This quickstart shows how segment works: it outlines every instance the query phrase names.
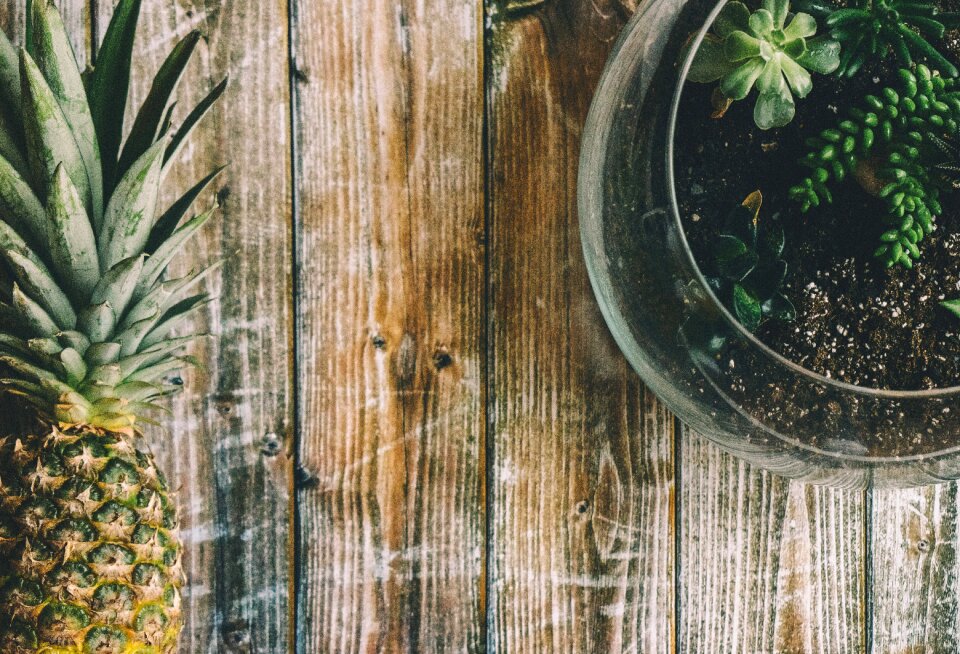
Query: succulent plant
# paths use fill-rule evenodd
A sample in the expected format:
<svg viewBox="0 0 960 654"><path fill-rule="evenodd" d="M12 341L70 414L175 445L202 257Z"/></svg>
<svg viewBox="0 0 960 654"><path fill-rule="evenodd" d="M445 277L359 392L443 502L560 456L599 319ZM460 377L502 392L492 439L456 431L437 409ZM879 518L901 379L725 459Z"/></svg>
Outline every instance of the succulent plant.
<svg viewBox="0 0 960 654"><path fill-rule="evenodd" d="M795 115L794 94L803 99L812 89L811 71L826 74L834 71L840 64L840 44L826 35L813 38L817 30L816 20L807 13L790 14L788 0L763 0L762 8L753 13L741 2L734 0L723 7L712 27L712 31L706 34L695 55L688 76L691 81L703 83L719 82L719 88L723 96L732 101L743 100L756 85L758 96L754 110L754 120L761 129L781 127L789 123Z"/></svg>
<svg viewBox="0 0 960 654"><path fill-rule="evenodd" d="M951 76L959 74L957 68L938 51L927 39L941 39L946 29L960 24L960 15L953 13L941 13L930 0L853 0L848 6L840 8L820 0L800 1L803 10L824 21L834 39L841 43L842 53L837 74L849 77L854 75L870 57L884 58L893 52L902 66L910 66L917 59L925 59L933 66Z"/></svg>
<svg viewBox="0 0 960 654"><path fill-rule="evenodd" d="M731 310L742 325L752 332L757 330L763 321L768 318L790 321L795 318L796 312L792 302L780 291L787 273L787 264L781 257L784 247L785 239L782 226L771 222L760 222L759 216L762 200L761 191L755 191L729 213L724 227L713 246L714 262L713 275L707 278L710 286Z"/></svg>
<svg viewBox="0 0 960 654"><path fill-rule="evenodd" d="M938 176L943 184L954 189L960 189L960 145L953 135L940 136L931 132L926 135L929 142L932 147L934 162L930 169Z"/></svg>
<svg viewBox="0 0 960 654"><path fill-rule="evenodd" d="M790 196L800 204L803 212L824 202L833 202L829 184L842 182L848 175L855 177L864 189L883 200L886 205L881 243L874 254L888 267L898 264L910 268L920 256L919 243L936 228L935 219L942 209L939 200L940 192L952 186L944 176L951 164L944 161L943 145L951 145L942 136L956 134L960 120L960 86L955 78L944 78L921 63L916 73L903 69L898 71L898 88L884 87L879 94L866 96L861 107L850 109L847 118L807 141L810 151L800 162L813 170L800 184L790 189Z"/></svg>

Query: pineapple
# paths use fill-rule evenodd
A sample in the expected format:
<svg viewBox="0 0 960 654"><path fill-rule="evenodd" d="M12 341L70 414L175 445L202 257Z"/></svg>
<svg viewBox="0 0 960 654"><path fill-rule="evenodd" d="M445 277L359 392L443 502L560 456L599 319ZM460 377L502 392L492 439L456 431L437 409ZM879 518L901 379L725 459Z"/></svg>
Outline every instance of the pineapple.
<svg viewBox="0 0 960 654"><path fill-rule="evenodd" d="M120 0L93 70L81 73L57 9L47 0L29 1L24 49L16 49L0 32L0 385L29 416L23 428L8 416L0 444L0 651L4 654L49 653L156 654L176 652L181 625L180 592L184 582L176 507L170 490L150 453L139 444L139 427L181 383L176 371L193 362L182 351L199 335L172 337L177 327L209 301L195 289L219 264L173 279L166 268L178 251L212 216L216 207L187 219L188 211L221 172L213 171L166 210L158 211L159 188L188 135L224 92L224 80L174 129L173 94L200 36L194 32L181 41L166 60L124 140L124 116L140 0Z"/></svg>

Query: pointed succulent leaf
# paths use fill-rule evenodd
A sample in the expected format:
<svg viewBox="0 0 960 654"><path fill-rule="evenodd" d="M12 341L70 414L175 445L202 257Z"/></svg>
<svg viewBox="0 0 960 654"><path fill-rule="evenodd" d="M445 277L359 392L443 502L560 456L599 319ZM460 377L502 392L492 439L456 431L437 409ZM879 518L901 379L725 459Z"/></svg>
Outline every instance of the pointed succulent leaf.
<svg viewBox="0 0 960 654"><path fill-rule="evenodd" d="M940 302L941 306L960 319L960 299L952 299Z"/></svg>
<svg viewBox="0 0 960 654"><path fill-rule="evenodd" d="M721 79L721 90L725 96L733 100L741 100L747 96L761 72L764 66L763 60L759 58L754 58L746 61Z"/></svg>
<svg viewBox="0 0 960 654"><path fill-rule="evenodd" d="M190 208L199 197L222 172L226 167L220 167L212 172L193 187L172 205L155 223L145 250L146 254L153 254L166 241L172 236Z"/></svg>
<svg viewBox="0 0 960 654"><path fill-rule="evenodd" d="M760 128L765 130L786 125L793 119L796 110L795 105L789 90L784 90L780 92L765 93L760 95L755 106L754 115L755 122Z"/></svg>
<svg viewBox="0 0 960 654"><path fill-rule="evenodd" d="M54 268L76 306L83 306L89 302L90 296L100 277L100 267L96 241L92 225L78 193L64 169L61 165L55 173L46 209L48 219L46 239Z"/></svg>
<svg viewBox="0 0 960 654"><path fill-rule="evenodd" d="M91 305L81 312L79 319L79 329L95 344L107 341L112 334L116 325L116 315L111 307L105 303L97 305Z"/></svg>
<svg viewBox="0 0 960 654"><path fill-rule="evenodd" d="M806 97L813 88L811 76L806 70L791 59L787 57L781 57L781 64L783 72L793 91L800 98Z"/></svg>
<svg viewBox="0 0 960 654"><path fill-rule="evenodd" d="M122 316L126 310L135 290L143 269L144 258L141 254L124 260L118 263L106 273L92 294L90 302L94 305L108 304L117 316Z"/></svg>
<svg viewBox="0 0 960 654"><path fill-rule="evenodd" d="M763 0L762 6L764 10L770 13L773 25L775 29L782 29L785 23L789 10L789 0Z"/></svg>
<svg viewBox="0 0 960 654"><path fill-rule="evenodd" d="M60 328L44 309L35 301L22 292L18 285L14 284L12 299L14 308L30 330L33 335L43 337L58 332Z"/></svg>
<svg viewBox="0 0 960 654"><path fill-rule="evenodd" d="M734 287L733 301L734 313L738 321L749 331L754 332L759 326L762 318L762 314L760 302L741 285L737 283Z"/></svg>
<svg viewBox="0 0 960 654"><path fill-rule="evenodd" d="M737 30L745 31L749 29L749 24L750 10L744 3L737 0L732 0L725 5L718 15L712 27L712 31L717 35L722 38Z"/></svg>
<svg viewBox="0 0 960 654"><path fill-rule="evenodd" d="M749 29L755 36L762 37L768 36L775 28L775 23L773 14L769 11L765 9L760 9L750 15L749 22Z"/></svg>
<svg viewBox="0 0 960 654"><path fill-rule="evenodd" d="M115 183L115 170L121 145L129 87L132 53L142 0L120 0L115 9L102 44L94 70L89 81L88 99L99 139L103 164L105 188L111 191Z"/></svg>
<svg viewBox="0 0 960 654"><path fill-rule="evenodd" d="M782 75L781 59L778 55L770 59L765 63L762 71L756 83L757 90L762 94L774 92L778 92L783 84Z"/></svg>
<svg viewBox="0 0 960 654"><path fill-rule="evenodd" d="M173 258L190 238L205 224L209 221L217 207L215 206L208 211L193 218L178 229L174 233L146 262L140 283L134 296L136 300L142 299L157 282Z"/></svg>
<svg viewBox="0 0 960 654"><path fill-rule="evenodd" d="M57 9L47 0L34 0L31 25L36 63L56 99L69 125L83 161L91 195L92 213L97 218L103 211L103 190L100 154L94 124L76 57Z"/></svg>
<svg viewBox="0 0 960 654"><path fill-rule="evenodd" d="M790 322L796 319L796 309L790 300L785 296L778 293L770 299L763 303L762 308L763 316Z"/></svg>
<svg viewBox="0 0 960 654"><path fill-rule="evenodd" d="M699 83L710 83L722 78L736 68L736 63L728 60L724 53L725 49L723 41L712 34L706 34L696 52L688 73L688 80Z"/></svg>
<svg viewBox="0 0 960 654"><path fill-rule="evenodd" d="M225 78L208 93L198 105L194 108L181 125L173 137L164 157L165 166L171 163L176 157L195 128L208 113L225 92L228 85L228 78Z"/></svg>
<svg viewBox="0 0 960 654"><path fill-rule="evenodd" d="M42 198L47 192L47 181L52 178L57 167L62 164L82 197L85 206L91 207L91 189L84 161L70 125L53 93L36 64L26 51L21 50L21 70L23 94L25 130L29 162L35 187Z"/></svg>
<svg viewBox="0 0 960 654"><path fill-rule="evenodd" d="M68 297L60 288L47 270L14 250L2 251L3 257L12 270L22 289L37 302L58 325L58 329L53 332L72 329L76 326L77 317Z"/></svg>
<svg viewBox="0 0 960 654"><path fill-rule="evenodd" d="M761 50L760 40L742 31L735 31L725 38L723 55L728 61L738 62L747 59L760 56Z"/></svg>
<svg viewBox="0 0 960 654"><path fill-rule="evenodd" d="M119 165L119 174L123 174L149 150L159 136L162 122L186 67L201 37L200 31L193 31L177 44L162 66L155 79L152 88L138 114L123 150Z"/></svg>
<svg viewBox="0 0 960 654"><path fill-rule="evenodd" d="M762 256L766 259L775 259L780 257L783 251L785 244L785 234L782 225L775 223L768 223L760 233L758 244Z"/></svg>
<svg viewBox="0 0 960 654"><path fill-rule="evenodd" d="M810 37L815 35L817 30L816 20L811 15L802 12L795 14L789 25L784 30L784 37L788 40Z"/></svg>
<svg viewBox="0 0 960 654"><path fill-rule="evenodd" d="M796 62L808 70L826 75L836 70L840 65L840 43L826 36L820 36L807 40L807 51L803 53Z"/></svg>
<svg viewBox="0 0 960 654"><path fill-rule="evenodd" d="M107 207L102 231L98 242L101 270L105 272L124 259L143 253L154 224L162 164L162 157L166 144L165 138L153 145L127 173L118 185Z"/></svg>

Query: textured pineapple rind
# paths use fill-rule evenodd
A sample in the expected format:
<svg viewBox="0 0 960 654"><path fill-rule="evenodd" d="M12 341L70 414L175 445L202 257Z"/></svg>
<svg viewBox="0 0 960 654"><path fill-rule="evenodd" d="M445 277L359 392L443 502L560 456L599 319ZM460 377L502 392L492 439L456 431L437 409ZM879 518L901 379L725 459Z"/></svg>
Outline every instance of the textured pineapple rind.
<svg viewBox="0 0 960 654"><path fill-rule="evenodd" d="M0 438L0 652L4 654L167 654L175 652L182 625L180 595L184 582L176 507L168 487L151 454L137 448L132 438L126 434L81 427L64 431L52 426L34 433Z"/></svg>

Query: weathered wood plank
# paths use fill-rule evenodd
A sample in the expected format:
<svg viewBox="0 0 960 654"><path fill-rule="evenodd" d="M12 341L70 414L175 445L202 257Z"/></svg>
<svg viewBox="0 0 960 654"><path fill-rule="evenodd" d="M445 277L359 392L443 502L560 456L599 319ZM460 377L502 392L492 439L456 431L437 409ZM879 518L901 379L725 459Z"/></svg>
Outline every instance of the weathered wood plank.
<svg viewBox="0 0 960 654"><path fill-rule="evenodd" d="M448 0L380 1L358 5L300 0L294 3L299 216L300 318L299 324L302 439L299 522L301 569L298 653L483 651L484 469L484 234L482 12L480 3Z"/></svg>
<svg viewBox="0 0 960 654"><path fill-rule="evenodd" d="M626 16L617 3L557 1L536 8L537 2L491 4L489 96L490 233L491 443L489 610L490 650L502 652L669 652L673 633L673 420L641 385L612 342L590 290L580 248L575 199L580 132L603 62Z"/></svg>
<svg viewBox="0 0 960 654"><path fill-rule="evenodd" d="M287 18L285 2L228 2L221 0L181 0L177 2L144 2L141 26L137 40L131 105L141 102L159 65L177 40L196 27L207 35L182 83L177 115L181 119L212 85L229 73L233 81L224 99L189 142L167 183L167 201L218 164L230 163L221 194L222 210L216 222L189 248L179 264L179 272L227 255L222 274L206 288L218 299L194 327L208 330L213 336L197 354L207 367L186 375L186 393L174 402L171 430L153 435L153 442L174 486L180 486L187 554L185 567L192 583L185 597L186 630L182 642L183 651L202 653L275 653L291 651L292 570L291 495L293 464L292 230ZM112 13L113 0L98 0L97 29L101 39ZM202 199L204 208L213 200L212 195Z"/></svg>
<svg viewBox="0 0 960 654"><path fill-rule="evenodd" d="M699 654L723 654L729 652L761 652L774 654L857 653L864 651L863 574L864 513L862 493L803 485L757 471L686 429L681 448L680 515L680 651Z"/></svg>
<svg viewBox="0 0 960 654"><path fill-rule="evenodd" d="M960 651L960 576L958 572L957 550L960 533L958 529L958 485L954 483L905 491L875 491L873 495L872 523L872 563L873 651L877 653L913 654Z"/></svg>

